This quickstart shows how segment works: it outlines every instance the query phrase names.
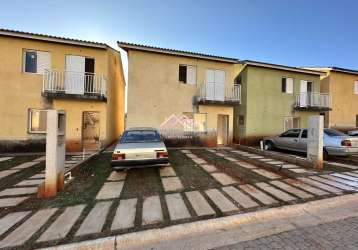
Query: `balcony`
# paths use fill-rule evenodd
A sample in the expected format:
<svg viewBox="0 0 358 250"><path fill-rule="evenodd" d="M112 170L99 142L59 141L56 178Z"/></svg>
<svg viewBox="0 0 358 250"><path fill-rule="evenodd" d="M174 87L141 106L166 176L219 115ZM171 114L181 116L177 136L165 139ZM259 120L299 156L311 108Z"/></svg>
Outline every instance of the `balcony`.
<svg viewBox="0 0 358 250"><path fill-rule="evenodd" d="M68 71L46 70L43 76L43 88L42 95L51 98L76 98L85 99L102 100L106 100L106 78L103 74L99 74L80 72Z"/></svg>
<svg viewBox="0 0 358 250"><path fill-rule="evenodd" d="M308 93L301 93L296 95L295 109L298 110L305 111L303 110L316 111L326 111L331 110L331 98L330 94L326 93L306 92Z"/></svg>
<svg viewBox="0 0 358 250"><path fill-rule="evenodd" d="M231 87L228 87L223 84L209 83L205 83L201 85L200 85L198 89L197 93L195 97L195 102L198 104L203 104L226 105L230 106L238 104L240 104L241 96L241 86L239 85L235 85Z"/></svg>

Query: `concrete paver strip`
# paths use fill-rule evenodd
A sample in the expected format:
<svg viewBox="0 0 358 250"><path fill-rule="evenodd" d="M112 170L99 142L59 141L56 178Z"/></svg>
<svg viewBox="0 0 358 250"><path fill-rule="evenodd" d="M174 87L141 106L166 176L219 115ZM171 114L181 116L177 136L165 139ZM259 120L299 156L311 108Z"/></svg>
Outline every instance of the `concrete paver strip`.
<svg viewBox="0 0 358 250"><path fill-rule="evenodd" d="M338 177L353 181L358 182L358 176L356 177L355 177L348 175L340 173L334 173L331 175Z"/></svg>
<svg viewBox="0 0 358 250"><path fill-rule="evenodd" d="M279 202L270 196L264 193L258 189L248 184L244 184L246 185L240 185L239 188L243 190L251 196L253 197L265 205L271 205Z"/></svg>
<svg viewBox="0 0 358 250"><path fill-rule="evenodd" d="M352 177L357 177L358 179L358 173L350 172L344 172L345 175L354 176Z"/></svg>
<svg viewBox="0 0 358 250"><path fill-rule="evenodd" d="M96 197L97 200L110 199L119 198L120 195L123 188L124 182L122 181L120 182L110 182L104 183L104 184L99 192Z"/></svg>
<svg viewBox="0 0 358 250"><path fill-rule="evenodd" d="M264 169L253 169L252 171L256 173L269 179L273 179L272 180L281 178L281 176L272 172L268 171Z"/></svg>
<svg viewBox="0 0 358 250"><path fill-rule="evenodd" d="M24 188L9 188L4 190L0 192L0 197L5 196L12 196L19 195L30 194L37 193L38 189L38 187L28 187Z"/></svg>
<svg viewBox="0 0 358 250"><path fill-rule="evenodd" d="M13 226L24 218L29 214L30 214L30 211L25 211L27 212L18 212L10 213L6 215L0 219L0 236L8 230Z"/></svg>
<svg viewBox="0 0 358 250"><path fill-rule="evenodd" d="M342 194L342 190L339 189L335 187L330 186L314 180L313 179L305 178L298 178L298 180L299 180L315 187L322 189L331 193L338 194L336 195Z"/></svg>
<svg viewBox="0 0 358 250"><path fill-rule="evenodd" d="M198 159L199 157L194 154L190 153L187 153L186 156L192 159Z"/></svg>
<svg viewBox="0 0 358 250"><path fill-rule="evenodd" d="M43 180L45 179L32 179L30 180L25 180L20 182L15 185L16 186L37 186L45 181Z"/></svg>
<svg viewBox="0 0 358 250"><path fill-rule="evenodd" d="M6 161L14 158L12 157L0 157L0 162Z"/></svg>
<svg viewBox="0 0 358 250"><path fill-rule="evenodd" d="M225 159L232 162L235 162L240 161L238 159L230 157L225 157Z"/></svg>
<svg viewBox="0 0 358 250"><path fill-rule="evenodd" d="M300 188L315 195L320 196L328 195L329 193L318 188L316 188L300 181L293 179L285 179L284 181L289 184Z"/></svg>
<svg viewBox="0 0 358 250"><path fill-rule="evenodd" d="M13 231L6 237L2 240L0 242L0 247L9 247L18 246L23 244L46 223L49 218L58 210L54 208L51 209L47 209L41 210L37 212L28 219L22 224Z"/></svg>
<svg viewBox="0 0 358 250"><path fill-rule="evenodd" d="M251 208L259 206L256 202L251 199L248 195L246 195L233 186L228 186L230 187L224 187L222 188L225 193L226 193L241 206L245 208Z"/></svg>
<svg viewBox="0 0 358 250"><path fill-rule="evenodd" d="M208 164L206 161L200 158L193 158L192 161L193 161L197 164L199 165L202 164Z"/></svg>
<svg viewBox="0 0 358 250"><path fill-rule="evenodd" d="M146 198L145 198L143 203L142 218L142 224L144 225L158 223L162 221L163 221L163 217L161 205L160 201L159 196L151 196Z"/></svg>
<svg viewBox="0 0 358 250"><path fill-rule="evenodd" d="M323 183L333 186L340 189L348 191L352 191L355 190L354 188L337 182L336 181L332 181L318 176L310 176L312 177L308 177L310 178Z"/></svg>
<svg viewBox="0 0 358 250"><path fill-rule="evenodd" d="M180 194L181 193L176 193L172 194L169 194L165 195L165 198L169 212L170 221L171 220L177 220L181 219L190 218L190 215L188 210Z"/></svg>
<svg viewBox="0 0 358 250"><path fill-rule="evenodd" d="M112 201L104 201L96 203L96 204L92 209L85 219L76 233L76 236L78 236L101 232L107 216L109 210L112 203Z"/></svg>
<svg viewBox="0 0 358 250"><path fill-rule="evenodd" d="M45 178L45 174L43 173L38 173L40 174L36 174L30 177L29 179L44 179Z"/></svg>
<svg viewBox="0 0 358 250"><path fill-rule="evenodd" d="M245 168L250 169L254 169L258 168L254 165L246 162L240 161L241 162L237 162L237 166L238 165Z"/></svg>
<svg viewBox="0 0 358 250"><path fill-rule="evenodd" d="M292 164L283 164L282 167L284 169L288 169L299 168L299 166Z"/></svg>
<svg viewBox="0 0 358 250"><path fill-rule="evenodd" d="M46 156L42 156L33 160L35 162L41 162L46 160Z"/></svg>
<svg viewBox="0 0 358 250"><path fill-rule="evenodd" d="M297 199L293 196L272 186L267 183L263 182L259 183L256 183L256 186L269 193L278 199L279 199L286 202L293 201Z"/></svg>
<svg viewBox="0 0 358 250"><path fill-rule="evenodd" d="M116 211L115 217L114 217L111 228L112 230L116 230L130 228L134 227L134 224L136 212L137 198L132 198L134 199L126 199L120 200L120 203Z"/></svg>
<svg viewBox="0 0 358 250"><path fill-rule="evenodd" d="M183 186L179 178L177 177L168 177L164 178L161 178L161 179L165 192L168 192L182 190L183 188Z"/></svg>
<svg viewBox="0 0 358 250"><path fill-rule="evenodd" d="M67 233L68 234L72 227L80 216L82 212L85 207L85 205L78 205L74 206L71 206L66 208L64 211L51 225L40 237L37 241L39 242L55 240L61 239L66 237Z"/></svg>
<svg viewBox="0 0 358 250"><path fill-rule="evenodd" d="M213 178L223 185L225 185L223 186L234 184L238 182L235 179L228 175L224 173L213 173L211 174Z"/></svg>
<svg viewBox="0 0 358 250"><path fill-rule="evenodd" d="M358 183L354 181L349 180L334 176L330 175L326 174L328 175L321 175L321 177L323 177L327 179L329 179L333 181L335 181L339 183L357 188L358 188Z"/></svg>
<svg viewBox="0 0 358 250"><path fill-rule="evenodd" d="M351 169L355 170L358 169L358 166L348 164L333 162L328 161L327 163L337 166Z"/></svg>
<svg viewBox="0 0 358 250"><path fill-rule="evenodd" d="M285 163L281 161L267 161L266 163L273 165L279 165Z"/></svg>
<svg viewBox="0 0 358 250"><path fill-rule="evenodd" d="M0 179L1 179L8 176L18 172L21 170L17 170L9 169L11 170L6 170L0 171Z"/></svg>
<svg viewBox="0 0 358 250"><path fill-rule="evenodd" d="M127 173L128 172L122 171L112 171L108 178L107 177L107 181L124 181L126 179Z"/></svg>
<svg viewBox="0 0 358 250"><path fill-rule="evenodd" d="M217 156L222 157L226 157L226 155L222 153L215 153Z"/></svg>
<svg viewBox="0 0 358 250"><path fill-rule="evenodd" d="M294 195L302 199L306 199L313 198L314 196L308 193L297 188L291 186L283 182L279 181L271 181L270 184L271 184Z"/></svg>
<svg viewBox="0 0 358 250"><path fill-rule="evenodd" d="M200 165L203 169L209 173L215 172L218 171L216 167L213 165L207 164L203 164L201 165Z"/></svg>
<svg viewBox="0 0 358 250"><path fill-rule="evenodd" d="M39 164L39 162L26 162L24 163L23 163L12 168L13 169L25 169L33 166L37 164Z"/></svg>
<svg viewBox="0 0 358 250"><path fill-rule="evenodd" d="M160 175L161 177L165 177L176 176L176 174L174 170L171 166L166 167L160 168Z"/></svg>
<svg viewBox="0 0 358 250"><path fill-rule="evenodd" d="M190 191L185 193L190 203L198 216L211 215L215 214L215 212L211 207L204 197L201 195L199 191Z"/></svg>
<svg viewBox="0 0 358 250"><path fill-rule="evenodd" d="M186 154L187 153L191 153L191 151L189 150L181 150L181 152Z"/></svg>
<svg viewBox="0 0 358 250"><path fill-rule="evenodd" d="M19 204L25 200L29 198L30 197L15 197L11 198L4 198L0 199L0 208L7 207L15 206Z"/></svg>
<svg viewBox="0 0 358 250"><path fill-rule="evenodd" d="M273 159L267 158L262 158L264 159L259 159L259 161L268 162L269 161L273 161Z"/></svg>
<svg viewBox="0 0 358 250"><path fill-rule="evenodd" d="M303 173L307 173L308 171L302 168L291 168L293 169L288 169L291 171L295 173L299 173L297 174Z"/></svg>
<svg viewBox="0 0 358 250"><path fill-rule="evenodd" d="M216 189L210 189L206 191L205 192L216 206L220 209L221 212L230 212L239 210L238 208L218 190Z"/></svg>
<svg viewBox="0 0 358 250"><path fill-rule="evenodd" d="M255 156L249 156L250 159L261 159L265 157L257 155Z"/></svg>

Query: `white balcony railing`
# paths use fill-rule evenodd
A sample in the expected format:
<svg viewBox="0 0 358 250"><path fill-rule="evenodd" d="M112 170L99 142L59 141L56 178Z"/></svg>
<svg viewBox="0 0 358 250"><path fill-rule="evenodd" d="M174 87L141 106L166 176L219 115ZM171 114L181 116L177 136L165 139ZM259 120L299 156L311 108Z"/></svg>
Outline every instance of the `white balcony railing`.
<svg viewBox="0 0 358 250"><path fill-rule="evenodd" d="M300 93L296 95L296 101L295 106L305 108L309 107L326 108L330 108L331 106L331 98L330 94L326 93L306 92L308 93Z"/></svg>
<svg viewBox="0 0 358 250"><path fill-rule="evenodd" d="M228 87L223 84L211 83L205 83L201 85L200 85L198 89L197 97L198 101L206 101L227 102L240 102L241 98L241 85L235 85L231 87Z"/></svg>
<svg viewBox="0 0 358 250"><path fill-rule="evenodd" d="M43 92L61 93L70 94L82 95L89 94L93 94L97 95L106 96L106 77L102 74L98 74L81 72L67 71L49 70L45 70L43 77Z"/></svg>

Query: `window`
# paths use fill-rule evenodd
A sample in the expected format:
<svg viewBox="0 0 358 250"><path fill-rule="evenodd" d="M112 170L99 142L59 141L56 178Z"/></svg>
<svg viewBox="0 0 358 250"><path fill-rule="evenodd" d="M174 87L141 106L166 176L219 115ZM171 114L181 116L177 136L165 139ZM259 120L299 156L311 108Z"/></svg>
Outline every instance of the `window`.
<svg viewBox="0 0 358 250"><path fill-rule="evenodd" d="M282 80L282 92L284 93L293 94L293 78L289 78L283 77Z"/></svg>
<svg viewBox="0 0 358 250"><path fill-rule="evenodd" d="M47 121L47 115L46 110L30 109L29 112L29 124L28 129L29 133L46 133Z"/></svg>
<svg viewBox="0 0 358 250"><path fill-rule="evenodd" d="M32 73L43 74L45 69L50 69L51 67L51 56L49 52L30 50L25 50L24 53L24 64L23 71L27 73Z"/></svg>
<svg viewBox="0 0 358 250"><path fill-rule="evenodd" d="M358 95L358 80L354 82L354 94Z"/></svg>
<svg viewBox="0 0 358 250"><path fill-rule="evenodd" d="M179 81L188 84L196 84L196 66L184 65L179 65Z"/></svg>
<svg viewBox="0 0 358 250"><path fill-rule="evenodd" d="M161 140L160 136L156 131L152 130L130 130L125 132L120 141L122 143L133 143L152 142L160 142Z"/></svg>
<svg viewBox="0 0 358 250"><path fill-rule="evenodd" d="M289 130L280 135L280 137L293 138L298 138L300 133L300 129L293 129Z"/></svg>
<svg viewBox="0 0 358 250"><path fill-rule="evenodd" d="M286 131L290 129L299 128L299 118L297 117L285 117L284 120L284 131Z"/></svg>
<svg viewBox="0 0 358 250"><path fill-rule="evenodd" d="M342 132L332 129L330 129L326 128L325 130L324 128L324 134L325 134L331 137L348 136Z"/></svg>
<svg viewBox="0 0 358 250"><path fill-rule="evenodd" d="M302 131L301 138L307 138L307 129L305 129Z"/></svg>

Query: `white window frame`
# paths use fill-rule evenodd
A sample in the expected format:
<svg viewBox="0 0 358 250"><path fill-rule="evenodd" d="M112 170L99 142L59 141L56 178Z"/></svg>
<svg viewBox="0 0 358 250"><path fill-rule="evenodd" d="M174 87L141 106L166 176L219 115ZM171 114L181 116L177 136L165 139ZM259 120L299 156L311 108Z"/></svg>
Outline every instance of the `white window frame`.
<svg viewBox="0 0 358 250"><path fill-rule="evenodd" d="M28 133L33 134L46 134L46 129L43 131L37 131L32 129L32 117L33 111L46 112L46 110L42 109L41 109L32 108L28 109Z"/></svg>
<svg viewBox="0 0 358 250"><path fill-rule="evenodd" d="M301 123L300 117L296 116L284 116L283 119L283 132L284 132L290 129L297 129L294 127L293 126L293 119L298 119L298 124L297 128L301 128L300 127L300 123ZM285 128L285 123L286 119L291 119L292 121L292 128Z"/></svg>
<svg viewBox="0 0 358 250"><path fill-rule="evenodd" d="M45 51L33 49L29 49L25 48L23 50L22 67L22 72L28 74L37 74L41 75L45 72L39 72L38 66L37 64L36 72L28 72L24 69L26 69L26 52L36 52L38 59L38 52L44 52L49 54L49 70L51 67L52 63L51 52L49 51Z"/></svg>
<svg viewBox="0 0 358 250"><path fill-rule="evenodd" d="M294 92L294 78L290 77L283 76L281 79L281 92L285 94L293 94ZM286 87L285 92L282 92L282 79L286 79ZM288 86L288 79L290 79L292 84L291 83L291 88L288 88L289 84ZM287 91L290 89L290 92Z"/></svg>
<svg viewBox="0 0 358 250"><path fill-rule="evenodd" d="M185 66L186 68L186 82L179 81L181 82L179 83L190 85L196 85L197 83L197 66L195 65L183 64L179 64L179 68L181 66ZM189 73L188 75L189 70L188 72L188 67L191 67L195 69L194 82L190 82L188 81L189 79L188 77Z"/></svg>
<svg viewBox="0 0 358 250"><path fill-rule="evenodd" d="M358 80L354 81L354 94L357 95L358 95Z"/></svg>

